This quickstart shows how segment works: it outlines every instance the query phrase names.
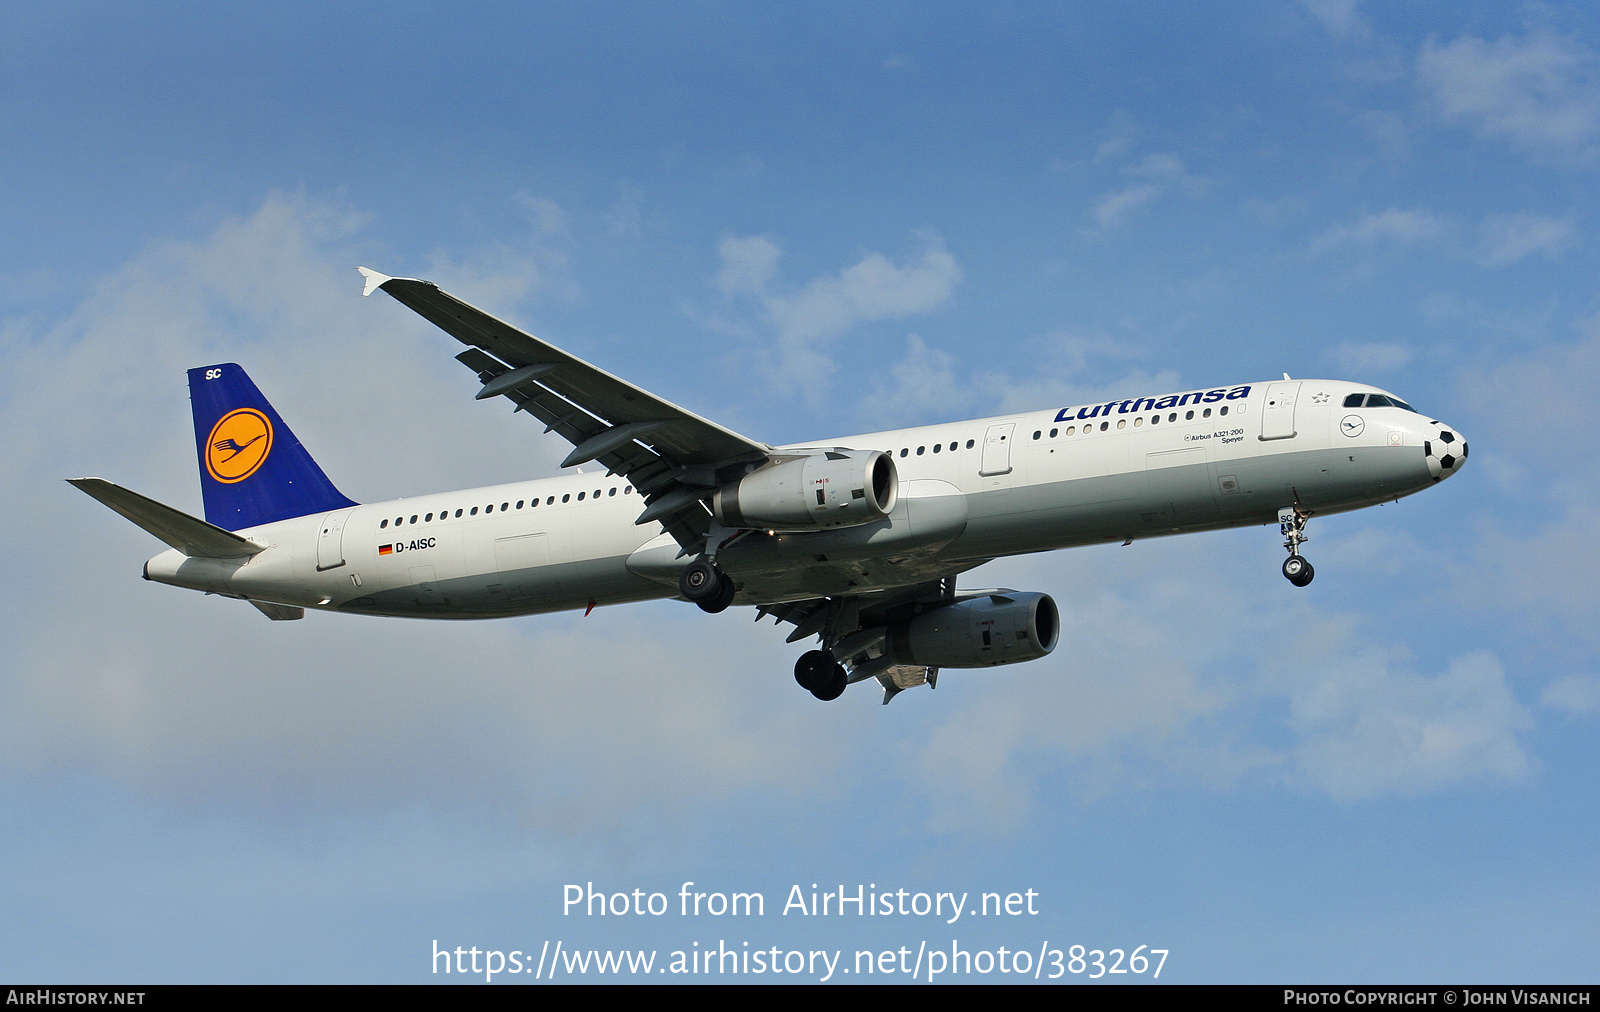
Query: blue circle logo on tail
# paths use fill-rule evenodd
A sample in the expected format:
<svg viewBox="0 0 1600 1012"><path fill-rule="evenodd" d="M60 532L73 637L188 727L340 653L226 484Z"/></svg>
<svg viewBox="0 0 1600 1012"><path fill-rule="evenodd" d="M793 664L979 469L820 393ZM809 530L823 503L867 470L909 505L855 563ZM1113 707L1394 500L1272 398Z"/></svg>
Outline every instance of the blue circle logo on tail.
<svg viewBox="0 0 1600 1012"><path fill-rule="evenodd" d="M205 449L205 464L210 475L217 481L228 484L240 482L254 474L269 456L273 441L273 425L264 413L253 408L240 408L223 416L212 428Z"/></svg>

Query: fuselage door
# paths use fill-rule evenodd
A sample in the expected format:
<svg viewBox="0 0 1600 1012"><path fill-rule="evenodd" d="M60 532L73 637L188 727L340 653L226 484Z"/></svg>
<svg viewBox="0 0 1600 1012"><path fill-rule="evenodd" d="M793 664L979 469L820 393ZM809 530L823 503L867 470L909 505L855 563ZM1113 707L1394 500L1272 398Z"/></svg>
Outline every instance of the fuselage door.
<svg viewBox="0 0 1600 1012"><path fill-rule="evenodd" d="M1301 382L1271 382L1267 387L1262 410L1262 421L1261 440L1292 438L1296 435L1295 420L1295 407Z"/></svg>
<svg viewBox="0 0 1600 1012"><path fill-rule="evenodd" d="M337 568L345 564L342 548L342 535L346 521L352 510L346 509L329 513L323 518L319 531L317 545L317 568L319 572Z"/></svg>
<svg viewBox="0 0 1600 1012"><path fill-rule="evenodd" d="M979 473L981 477L1007 474L1013 469L1010 462L1010 441L1015 426L1015 422L990 425L986 432Z"/></svg>

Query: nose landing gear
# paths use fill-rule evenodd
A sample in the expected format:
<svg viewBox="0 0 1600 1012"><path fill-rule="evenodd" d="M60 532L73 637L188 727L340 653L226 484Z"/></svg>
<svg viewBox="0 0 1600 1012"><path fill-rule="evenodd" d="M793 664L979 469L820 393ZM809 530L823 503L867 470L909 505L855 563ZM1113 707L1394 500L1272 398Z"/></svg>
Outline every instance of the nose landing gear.
<svg viewBox="0 0 1600 1012"><path fill-rule="evenodd" d="M1285 537L1284 547L1289 551L1289 558L1285 560L1282 569L1283 575L1296 587L1304 587L1314 579L1314 568L1299 552L1300 545L1309 538L1304 534L1304 529L1313 512L1298 505L1279 509L1280 530Z"/></svg>

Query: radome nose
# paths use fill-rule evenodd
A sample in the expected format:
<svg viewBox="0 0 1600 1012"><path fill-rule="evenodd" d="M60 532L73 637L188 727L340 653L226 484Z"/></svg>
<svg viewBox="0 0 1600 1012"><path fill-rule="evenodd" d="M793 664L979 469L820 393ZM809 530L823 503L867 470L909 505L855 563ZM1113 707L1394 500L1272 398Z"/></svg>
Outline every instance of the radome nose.
<svg viewBox="0 0 1600 1012"><path fill-rule="evenodd" d="M1453 428L1438 421L1430 421L1430 436L1424 442L1425 459L1430 473L1435 481L1440 481L1458 471L1468 456L1468 446L1463 436Z"/></svg>

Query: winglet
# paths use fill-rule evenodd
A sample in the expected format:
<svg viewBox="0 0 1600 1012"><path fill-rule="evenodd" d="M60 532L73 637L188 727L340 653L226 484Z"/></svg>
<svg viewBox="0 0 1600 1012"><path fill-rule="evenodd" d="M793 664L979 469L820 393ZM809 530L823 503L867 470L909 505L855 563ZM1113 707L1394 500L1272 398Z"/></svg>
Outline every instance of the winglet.
<svg viewBox="0 0 1600 1012"><path fill-rule="evenodd" d="M364 298L381 287L385 283L394 279L365 267L357 267L357 270L366 278L363 293Z"/></svg>

